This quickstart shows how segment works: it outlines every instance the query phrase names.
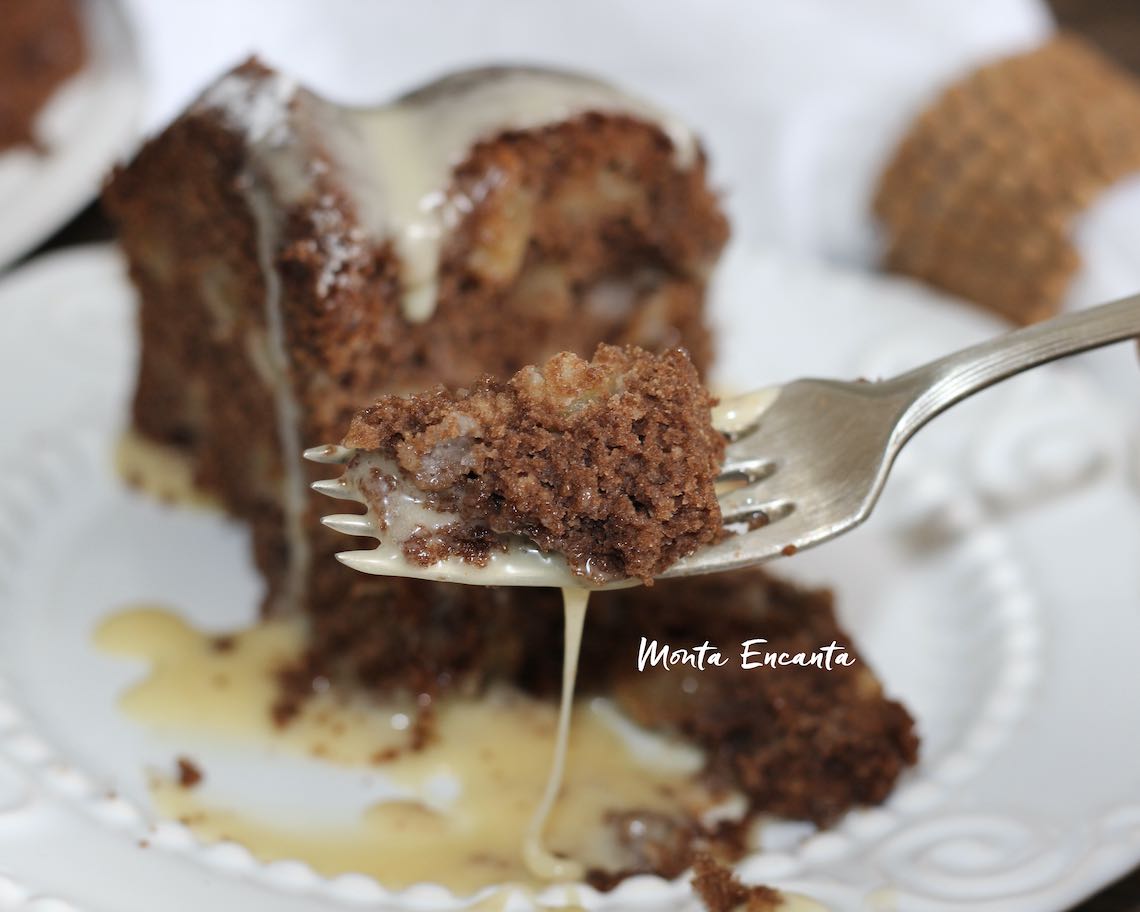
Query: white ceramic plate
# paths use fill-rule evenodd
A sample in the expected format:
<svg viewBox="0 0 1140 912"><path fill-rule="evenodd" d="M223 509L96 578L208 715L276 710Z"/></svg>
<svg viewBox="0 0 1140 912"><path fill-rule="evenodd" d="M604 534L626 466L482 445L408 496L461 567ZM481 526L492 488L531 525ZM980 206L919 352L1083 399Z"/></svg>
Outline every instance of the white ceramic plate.
<svg viewBox="0 0 1140 912"><path fill-rule="evenodd" d="M38 115L35 131L46 149L41 154L22 148L0 152L0 269L11 263L61 227L97 194L102 180L117 158L129 151L135 136L142 95L142 84L133 37L118 0L83 0L81 5L89 56L83 70L59 88Z"/></svg>
<svg viewBox="0 0 1140 912"><path fill-rule="evenodd" d="M1137 448L1140 387L1107 392L1076 362L1016 379L938 420L908 448L874 518L855 534L783 562L789 576L836 585L844 620L891 691L914 710L924 739L922 760L883 807L854 812L825 834L786 823L765 829L762 848L739 867L744 876L808 894L837 909L1043 910L1064 908L1140 862L1140 712L1135 650L1140 642L1140 524ZM441 887L425 885L395 896L364 876L321 877L299 862L260 863L238 845L201 846L179 823L155 823L143 779L143 764L168 764L174 748L118 715L115 696L140 670L94 652L89 637L101 615L127 602L157 598L183 607L200 626L230 628L252 618L258 593L241 532L213 515L166 509L123 489L109 470L109 454L124 417L135 357L131 295L115 253L96 248L44 257L0 284L0 396L4 400L0 450L0 908L26 910L311 912L355 908L458 908ZM845 376L886 374L991 334L997 326L972 310L906 283L831 272L735 251L728 257L717 299L724 380L737 388L810 373ZM250 792L323 808L363 801L365 786L293 759L204 755L212 779L245 777ZM656 910L694 908L685 884L638 877L607 896L583 891L587 908Z"/></svg>

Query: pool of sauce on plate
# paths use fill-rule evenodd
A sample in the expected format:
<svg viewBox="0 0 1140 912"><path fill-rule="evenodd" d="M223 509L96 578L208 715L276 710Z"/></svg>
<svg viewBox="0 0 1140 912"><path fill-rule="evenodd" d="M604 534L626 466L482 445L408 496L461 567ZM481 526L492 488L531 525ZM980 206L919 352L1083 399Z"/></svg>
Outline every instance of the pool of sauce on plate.
<svg viewBox="0 0 1140 912"><path fill-rule="evenodd" d="M589 867L613 868L630 859L605 819L607 812L619 808L695 816L715 805L718 800L692 778L702 759L693 749L663 744L651 762L635 754L615 728L612 709L571 698L575 661L565 665L564 717L549 703L503 688L478 697L436 701L435 738L421 751L407 750L415 705L409 700L380 704L327 690L316 693L293 722L280 728L271 721L277 669L301 653L304 633L302 623L275 619L222 637L196 630L165 607L142 605L111 615L96 632L96 644L105 651L145 661L149 672L122 695L121 706L128 716L165 734L193 733L316 757L330 763L373 768L409 790L410 799L373 804L349 825L326 826L265 820L211 793L208 761L205 781L195 789L182 788L173 777L154 776L151 795L160 814L185 821L203 840L234 839L263 860L300 859L327 877L349 872L367 873L394 890L422 882L438 882L461 894L502 882L537 886L550 880L574 880ZM567 659L574 655L586 604L584 594L567 599ZM445 775L462 784L460 793L445 803L433 803L427 784Z"/></svg>

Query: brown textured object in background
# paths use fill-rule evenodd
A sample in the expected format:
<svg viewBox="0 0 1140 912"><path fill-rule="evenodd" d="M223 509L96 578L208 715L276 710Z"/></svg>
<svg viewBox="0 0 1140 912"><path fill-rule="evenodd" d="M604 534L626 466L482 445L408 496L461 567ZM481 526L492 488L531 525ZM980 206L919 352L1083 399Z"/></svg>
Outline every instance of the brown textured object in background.
<svg viewBox="0 0 1140 912"><path fill-rule="evenodd" d="M1016 323L1029 324L1055 314L1080 260L1070 237L1071 221L1104 189L1140 167L1140 83L1081 39L1063 32L1040 48L980 68L947 90L914 122L880 180L873 206L887 233L886 267L925 281L998 312Z"/></svg>
<svg viewBox="0 0 1140 912"><path fill-rule="evenodd" d="M34 124L37 115L45 103L62 83L81 69L87 57L82 26L74 0L0 0L0 147L0 151L20 145L35 145Z"/></svg>

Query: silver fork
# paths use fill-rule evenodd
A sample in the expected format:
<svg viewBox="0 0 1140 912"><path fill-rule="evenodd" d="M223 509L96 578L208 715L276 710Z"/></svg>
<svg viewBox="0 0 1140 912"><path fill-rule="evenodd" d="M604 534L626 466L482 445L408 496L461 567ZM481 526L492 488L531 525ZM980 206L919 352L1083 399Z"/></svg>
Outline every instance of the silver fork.
<svg viewBox="0 0 1140 912"><path fill-rule="evenodd" d="M922 426L955 403L1010 376L1063 357L1140 336L1140 294L1025 328L965 349L888 380L876 382L803 379L725 400L714 411L713 424L730 439L720 479L723 492L719 499L725 526L738 532L675 563L660 578L720 572L786 556L829 540L861 524L872 512L899 451ZM563 586L577 581L562 560L521 543L480 570L452 560L428 567L411 566L383 546L371 551L353 551L337 555L342 562L363 572L492 585ZM351 535L376 535L376 526L369 514L344 514L324 517L325 525ZM364 502L344 477L315 482L313 488L334 498ZM316 463L347 464L355 452L341 446L311 448L305 455ZM605 588L630 584L620 580Z"/></svg>
<svg viewBox="0 0 1140 912"><path fill-rule="evenodd" d="M722 478L741 482L739 487L719 498L725 524L758 522L762 525L699 551L668 568L662 578L720 572L788 555L830 540L862 523L872 512L899 451L922 426L954 404L1002 380L1053 360L1140 336L1140 294L1017 330L949 355L885 381L859 382L807 379L725 401L717 408L713 423L730 437Z"/></svg>

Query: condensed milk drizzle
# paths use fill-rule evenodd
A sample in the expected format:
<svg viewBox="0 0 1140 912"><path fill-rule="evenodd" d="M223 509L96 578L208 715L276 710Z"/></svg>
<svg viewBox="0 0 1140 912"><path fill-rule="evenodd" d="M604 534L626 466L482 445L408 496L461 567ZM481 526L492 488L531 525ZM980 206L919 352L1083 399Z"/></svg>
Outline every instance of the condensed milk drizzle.
<svg viewBox="0 0 1140 912"><path fill-rule="evenodd" d="M440 250L470 201L448 199L452 173L476 143L503 131L537 129L589 112L624 114L654 125L670 140L677 169L689 170L699 158L699 145L693 132L678 118L603 81L570 71L530 66L499 66L472 69L447 76L382 106L354 107L339 105L305 91L281 75L264 71L231 73L203 96L202 103L222 110L233 123L256 141L260 163L281 208L313 196L312 150L294 134L291 107L299 96L320 120L320 142L346 172L345 186L365 231L375 243L391 239L401 260L404 318L421 323L434 313Z"/></svg>
<svg viewBox="0 0 1140 912"><path fill-rule="evenodd" d="M589 595L589 590L574 588L562 588L564 608L564 647L560 707L553 758L545 790L526 835L523 846L523 857L528 867L535 876L544 880L571 881L580 879L585 873L580 863L553 855L543 844L543 834L546 824L563 784L579 655Z"/></svg>

